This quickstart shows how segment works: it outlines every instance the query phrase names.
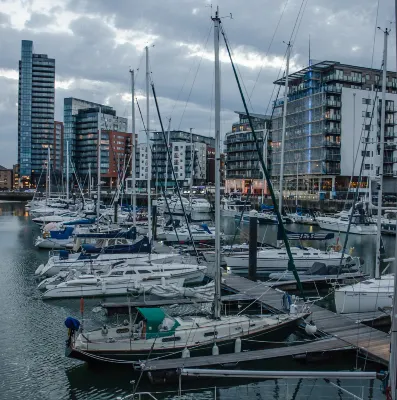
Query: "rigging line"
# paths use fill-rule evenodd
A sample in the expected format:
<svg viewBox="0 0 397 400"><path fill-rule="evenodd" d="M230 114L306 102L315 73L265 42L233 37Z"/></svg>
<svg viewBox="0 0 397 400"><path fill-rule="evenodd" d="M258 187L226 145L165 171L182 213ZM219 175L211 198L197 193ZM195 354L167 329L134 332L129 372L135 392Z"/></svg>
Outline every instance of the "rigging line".
<svg viewBox="0 0 397 400"><path fill-rule="evenodd" d="M371 70L373 67L374 61L374 57L376 38L377 28L378 22L379 4L380 0L378 0L377 4L377 8L375 22L373 38L372 52L371 61ZM356 161L358 156L358 152L359 146L358 147L356 156L354 160L352 175L349 183L348 190L346 196L344 207L345 208L348 202L348 195L352 182L352 178L353 178ZM369 103L368 105L367 103L365 111L367 115ZM361 132L360 139L361 140L364 129L364 127L363 127ZM368 99L370 99L370 93L368 93ZM364 123L365 121L367 117L364 117ZM376 93L378 92L378 88L377 87ZM370 122L371 123L372 119Z"/></svg>
<svg viewBox="0 0 397 400"><path fill-rule="evenodd" d="M309 0L306 0L306 1L303 6L302 12L300 16L300 20L299 20L295 35L295 38L293 39L293 43L295 43L297 38L297 36L299 32L300 26L305 12L308 1Z"/></svg>
<svg viewBox="0 0 397 400"><path fill-rule="evenodd" d="M191 64L187 75L186 76L182 86L180 90L172 108L171 111L170 117L172 117L173 113L178 102L186 84L194 65L194 61L196 61L193 59ZM210 34L213 26L213 24L211 20L209 24L210 25L208 37ZM208 38L207 37L206 41L202 41L205 43L205 47L206 47L208 40ZM205 40L206 35L205 37L204 35L204 40Z"/></svg>
<svg viewBox="0 0 397 400"><path fill-rule="evenodd" d="M285 4L279 19L268 47L264 57L265 60L268 56L276 34L285 11L289 0L286 0ZM261 65L249 97L250 98L252 97L262 71L264 66L264 61Z"/></svg>
<svg viewBox="0 0 397 400"><path fill-rule="evenodd" d="M257 137L253 124L252 118L249 112L237 73L234 64L232 56L225 35L224 40L236 81L244 107L246 115L247 115L254 140L257 152L264 174L265 174L272 201L275 209L279 226L283 239L288 257L288 269L293 272L296 281L300 292L304 300L306 299L300 279L295 266L291 250L286 232L283 224L282 217L279 211L277 206L277 202L270 177L270 175L266 165L265 164L259 147L259 143ZM221 31L223 35L223 28Z"/></svg>
<svg viewBox="0 0 397 400"><path fill-rule="evenodd" d="M304 3L307 0L302 0L302 2L299 9L298 14L295 20L295 21L291 34L289 41L290 42L292 42L293 35L294 35L297 25Z"/></svg>
<svg viewBox="0 0 397 400"><path fill-rule="evenodd" d="M179 186L180 185L176 184L177 192L179 200L181 204L182 211L184 215L186 224L193 247L196 257L198 262L199 256L194 240L191 230L187 215L185 211ZM153 82L151 85L154 99L159 120L164 141L165 144L167 141L161 116L157 99L155 88ZM171 163L171 168L172 174L176 183L177 183L177 179L173 163ZM169 160L171 160L172 156L170 152L170 149L166 146L167 155ZM217 233L220 234L220 232Z"/></svg>
<svg viewBox="0 0 397 400"><path fill-rule="evenodd" d="M180 122L178 128L179 131L181 127L181 126L184 116L188 103L189 103L191 94L201 65L204 55L204 53L207 47L211 32L212 32L212 25L211 23L211 27L209 30L205 45L202 51L199 63L198 64L190 90L187 98L185 104L184 109L181 116Z"/></svg>
<svg viewBox="0 0 397 400"><path fill-rule="evenodd" d="M166 194L164 188L163 189L163 194L166 204L168 212L170 216L171 223L174 229L178 242L180 241L179 238L176 226L176 224L174 224L174 222L171 211L169 205L168 199L166 196ZM146 128L141 109L139 104L138 99L136 99L136 103L138 107L139 112L144 129L146 132ZM153 154L152 147L150 147L150 150L153 156ZM148 221L148 224L152 223L150 222L152 221ZM166 146L167 150L168 148L167 143ZM176 184L177 185L178 185L177 181ZM166 144L167 142L166 141L165 142ZM148 151L149 153L149 148Z"/></svg>
<svg viewBox="0 0 397 400"><path fill-rule="evenodd" d="M248 99L249 105L250 103L250 107L254 112L254 108L251 102L251 99L249 95L243 78L240 70L238 64L236 64L236 68L239 76L244 88L245 93ZM227 38L232 56L234 57L234 53L232 47L228 38L225 31L223 30L223 26L221 26L222 34Z"/></svg>

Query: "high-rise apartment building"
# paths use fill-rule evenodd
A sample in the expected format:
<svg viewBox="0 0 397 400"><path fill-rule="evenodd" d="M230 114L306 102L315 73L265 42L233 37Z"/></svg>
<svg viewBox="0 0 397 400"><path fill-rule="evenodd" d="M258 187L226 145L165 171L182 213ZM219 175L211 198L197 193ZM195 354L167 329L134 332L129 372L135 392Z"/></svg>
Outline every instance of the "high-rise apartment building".
<svg viewBox="0 0 397 400"><path fill-rule="evenodd" d="M21 59L19 63L18 120L18 161L20 168L20 176L21 184L25 187L38 184L38 179L45 165L47 158L48 146L52 147L53 142L54 120L55 74L55 59L48 58L46 54L34 54L33 41L22 40Z"/></svg>
<svg viewBox="0 0 397 400"><path fill-rule="evenodd" d="M170 131L169 142L169 148L175 173L180 186L188 186L193 172L193 186L204 185L209 182L210 177L208 165L215 146L215 139L210 137L205 136L183 131ZM154 132L151 139L152 145L152 187L157 183L161 187L165 184L166 169L167 171L167 187L173 187L175 183L170 162L166 168L167 151L162 132ZM148 170L147 157L147 144L139 144L137 154L137 164L139 167L137 173L137 179L139 187L146 187L146 183ZM191 140L193 145L191 147Z"/></svg>
<svg viewBox="0 0 397 400"><path fill-rule="evenodd" d="M63 151L64 155L63 159L65 167L66 157L66 142L69 141L69 153L71 162L79 175L86 178L91 168L92 177L97 176L98 163L98 143L99 121L102 130L101 139L101 175L109 180L113 176L114 164L114 158L120 158L121 153L128 163L130 151L131 133L127 133L127 118L120 117L116 116L116 112L112 107L73 98L64 98L64 140Z"/></svg>
<svg viewBox="0 0 397 400"><path fill-rule="evenodd" d="M382 72L378 70L343 64L332 61L324 61L315 63L289 76L284 161L285 187L288 191L289 180L292 187L290 189L296 190L296 181L300 191L316 193L323 191L334 197L338 191L347 191L352 174L353 178L352 189L356 186L361 164L364 158L363 176L367 177L360 189L361 193L369 192L368 177L375 176L379 160L378 152L381 120L380 116ZM395 141L397 137L395 130L395 115L397 109L397 80L395 72L387 72L385 153L384 154L384 192L396 192L396 186L392 175L397 176L397 153ZM283 100L276 102L272 122L273 178L280 175ZM285 85L285 77L274 82L280 85ZM278 179L274 181L278 187Z"/></svg>
<svg viewBox="0 0 397 400"><path fill-rule="evenodd" d="M259 160L257 149L246 113L235 111L239 116L239 121L232 125L232 130L226 133L224 144L226 157L226 167L225 192L238 191L244 193L251 192L255 194L267 193L267 187ZM271 136L270 132L271 120L270 116L259 114L250 114L252 119L259 146L268 170L271 171L272 166L271 161Z"/></svg>

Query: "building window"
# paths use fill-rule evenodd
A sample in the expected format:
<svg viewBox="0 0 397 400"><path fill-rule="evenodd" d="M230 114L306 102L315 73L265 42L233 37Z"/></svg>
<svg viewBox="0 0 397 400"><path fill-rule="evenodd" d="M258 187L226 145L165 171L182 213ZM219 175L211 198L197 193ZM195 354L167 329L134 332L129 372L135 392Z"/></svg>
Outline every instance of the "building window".
<svg viewBox="0 0 397 400"><path fill-rule="evenodd" d="M362 98L362 104L372 105L371 104L371 99L366 98Z"/></svg>
<svg viewBox="0 0 397 400"><path fill-rule="evenodd" d="M371 129L371 124L367 124L365 125L364 126L364 130L366 131L370 131Z"/></svg>
<svg viewBox="0 0 397 400"><path fill-rule="evenodd" d="M368 74L366 74L366 80L370 80L370 75Z"/></svg>
<svg viewBox="0 0 397 400"><path fill-rule="evenodd" d="M370 164L365 164L364 167L365 170L370 170L371 166Z"/></svg>
<svg viewBox="0 0 397 400"><path fill-rule="evenodd" d="M371 116L371 112L362 111L362 117L370 118Z"/></svg>
<svg viewBox="0 0 397 400"><path fill-rule="evenodd" d="M369 157L370 155L370 151L362 151L362 156L365 157Z"/></svg>

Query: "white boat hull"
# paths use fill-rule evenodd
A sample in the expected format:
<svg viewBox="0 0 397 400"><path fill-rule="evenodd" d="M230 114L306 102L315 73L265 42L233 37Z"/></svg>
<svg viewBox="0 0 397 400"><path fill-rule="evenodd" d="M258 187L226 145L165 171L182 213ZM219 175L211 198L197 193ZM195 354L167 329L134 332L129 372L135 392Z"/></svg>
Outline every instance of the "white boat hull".
<svg viewBox="0 0 397 400"><path fill-rule="evenodd" d="M40 237L36 239L35 246L42 249L66 249L64 248L71 249L73 246L74 242L73 238L67 239L44 239Z"/></svg>
<svg viewBox="0 0 397 400"><path fill-rule="evenodd" d="M321 217L317 219L318 224L321 229L333 231L338 232L347 232L348 227L348 223L341 223L337 221L330 221L326 219L322 219ZM361 225L354 224L352 223L350 227L349 234L370 235L377 235L377 227L375 224Z"/></svg>
<svg viewBox="0 0 397 400"><path fill-rule="evenodd" d="M46 291L43 295L43 299L69 298L92 297L102 297L124 295L131 291L148 289L155 285L161 284L161 279L155 279L148 281L140 281L138 282L126 279L121 282L100 282L96 285L82 285L59 287L59 285L52 289ZM167 283L182 286L184 282L184 278L171 278L166 280Z"/></svg>
<svg viewBox="0 0 397 400"><path fill-rule="evenodd" d="M335 292L335 307L337 313L347 313L370 312L374 312L378 311L378 308L388 307L392 307L393 297L392 293L366 293L360 292L354 293L348 292L344 292L340 290Z"/></svg>

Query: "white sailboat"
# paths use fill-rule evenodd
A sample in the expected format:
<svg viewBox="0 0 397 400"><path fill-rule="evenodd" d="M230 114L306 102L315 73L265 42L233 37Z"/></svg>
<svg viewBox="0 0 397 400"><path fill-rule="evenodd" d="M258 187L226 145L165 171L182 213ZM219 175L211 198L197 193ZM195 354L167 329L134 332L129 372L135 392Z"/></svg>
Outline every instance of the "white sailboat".
<svg viewBox="0 0 397 400"><path fill-rule="evenodd" d="M299 314L259 315L251 316L245 315L221 316L220 291L221 277L220 254L220 234L215 237L215 283L214 312L212 317L179 317L173 318L167 315L159 308L138 308L138 313L135 321L124 327L100 329L92 332L75 332L79 327L78 321L70 318L65 321L65 325L69 328L69 338L67 342L66 352L68 356L91 362L97 361L117 362L117 360L140 360L159 357L185 357L223 353L242 350L249 346L249 342L242 343L242 339L258 338L272 334L280 338L282 331L290 331L291 326L295 326L299 320L308 314ZM215 206L215 225L218 230L220 226L220 83L219 50L220 20L217 9L214 19L215 75Z"/></svg>

